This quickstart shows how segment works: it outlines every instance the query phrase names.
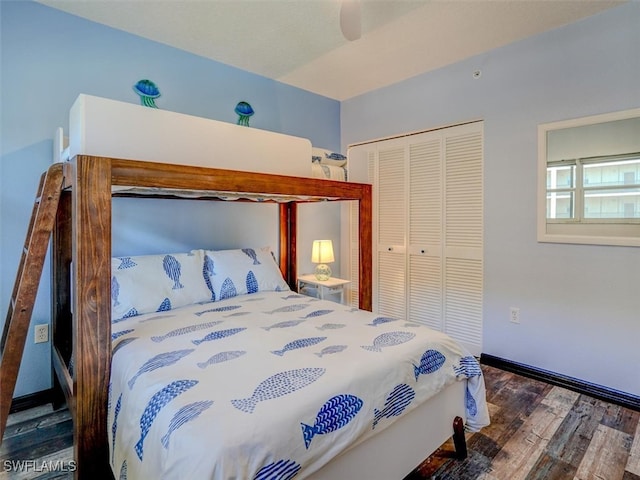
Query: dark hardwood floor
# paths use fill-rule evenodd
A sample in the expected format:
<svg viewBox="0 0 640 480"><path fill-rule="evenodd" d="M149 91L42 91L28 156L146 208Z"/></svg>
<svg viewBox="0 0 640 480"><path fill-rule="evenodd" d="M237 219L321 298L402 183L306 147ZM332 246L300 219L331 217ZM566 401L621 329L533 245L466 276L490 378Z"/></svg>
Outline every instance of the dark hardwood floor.
<svg viewBox="0 0 640 480"><path fill-rule="evenodd" d="M468 457L465 461L454 460L452 441L445 444L420 466L411 480L425 479L540 480L574 479L579 480L640 480L640 413L542 382L483 365L491 420L492 424L478 433L467 435Z"/></svg>
<svg viewBox="0 0 640 480"><path fill-rule="evenodd" d="M640 480L640 413L539 381L483 365L492 424L478 433L467 434L468 458L462 462L453 458L453 443L447 442L421 465L407 480L441 479L516 480L558 480L562 479L591 480ZM49 405L10 415L3 443L0 449L0 479L31 479L46 480L72 478L73 454L70 416L67 410L53 412Z"/></svg>

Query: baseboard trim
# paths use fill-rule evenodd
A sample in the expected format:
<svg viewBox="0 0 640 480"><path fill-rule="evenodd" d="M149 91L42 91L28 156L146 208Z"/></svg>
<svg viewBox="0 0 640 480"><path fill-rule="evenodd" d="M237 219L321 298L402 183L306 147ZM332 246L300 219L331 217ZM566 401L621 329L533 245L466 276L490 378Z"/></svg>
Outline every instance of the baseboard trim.
<svg viewBox="0 0 640 480"><path fill-rule="evenodd" d="M49 389L14 398L12 401L9 413L14 413L47 404L53 402L53 389Z"/></svg>
<svg viewBox="0 0 640 480"><path fill-rule="evenodd" d="M640 396L631 394L553 372L487 354L481 354L480 359L481 363L500 369L545 382L602 400L636 411L640 411Z"/></svg>

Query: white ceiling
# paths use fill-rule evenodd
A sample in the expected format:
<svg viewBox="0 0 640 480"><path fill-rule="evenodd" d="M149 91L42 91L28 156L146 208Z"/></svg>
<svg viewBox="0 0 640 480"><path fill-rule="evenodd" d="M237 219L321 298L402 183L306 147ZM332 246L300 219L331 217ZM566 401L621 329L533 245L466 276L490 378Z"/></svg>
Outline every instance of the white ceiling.
<svg viewBox="0 0 640 480"><path fill-rule="evenodd" d="M362 37L349 43L341 34L339 15L341 0L38 0L43 4L122 30L328 97L343 100L461 60L532 35L568 24L626 2L619 0L362 0Z"/></svg>

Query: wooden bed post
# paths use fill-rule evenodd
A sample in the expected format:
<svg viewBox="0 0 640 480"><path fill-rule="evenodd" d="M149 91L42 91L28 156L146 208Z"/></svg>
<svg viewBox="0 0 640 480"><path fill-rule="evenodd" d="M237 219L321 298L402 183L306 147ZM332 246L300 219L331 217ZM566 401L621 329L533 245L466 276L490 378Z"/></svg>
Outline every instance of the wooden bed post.
<svg viewBox="0 0 640 480"><path fill-rule="evenodd" d="M51 307L52 329L52 363L55 373L53 377L53 396L52 405L55 411L64 405L65 396L68 402L72 402L71 385L62 385L57 375L64 375L61 369L66 369L72 353L72 326L71 303L71 267L73 239L72 234L72 200L70 191L62 191L56 219L52 233L51 262Z"/></svg>
<svg viewBox="0 0 640 480"><path fill-rule="evenodd" d="M359 200L359 246L360 250L359 267L360 286L359 291L359 309L372 311L372 263L373 259L372 250L372 208L371 185L365 185L366 189L366 194Z"/></svg>
<svg viewBox="0 0 640 480"><path fill-rule="evenodd" d="M280 269L286 282L292 290L296 290L297 286L297 212L297 204L293 202L279 203L280 233Z"/></svg>
<svg viewBox="0 0 640 480"><path fill-rule="evenodd" d="M464 431L464 422L462 418L456 415L453 422L453 428L454 432L453 437L454 445L456 453L456 458L460 460L466 459L468 454L467 450L466 439Z"/></svg>
<svg viewBox="0 0 640 480"><path fill-rule="evenodd" d="M74 377L74 390L76 394L74 422L74 451L77 464L75 479L93 479L112 478L108 460L107 423L107 396L110 371L111 341L111 305L110 290L111 268L111 160L107 158L78 156L72 162L73 187L72 196L74 245L72 254L73 262L73 339L75 360Z"/></svg>

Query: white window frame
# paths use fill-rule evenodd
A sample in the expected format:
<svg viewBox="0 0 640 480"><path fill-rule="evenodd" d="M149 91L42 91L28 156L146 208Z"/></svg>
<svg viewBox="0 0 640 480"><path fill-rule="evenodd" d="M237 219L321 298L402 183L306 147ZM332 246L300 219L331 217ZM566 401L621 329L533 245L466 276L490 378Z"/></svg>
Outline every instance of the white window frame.
<svg viewBox="0 0 640 480"><path fill-rule="evenodd" d="M538 184L537 241L542 242L629 246L640 246L640 221L636 219L604 219L582 218L584 194L589 188L583 185L582 176L583 166L593 162L593 159L568 159L567 165L576 165L575 178L575 183L572 188L562 188L554 191L561 192L574 192L574 209L575 215L569 219L547 219L547 138L550 131L619 120L640 117L640 108L628 110L539 125L538 130ZM559 166L559 161L551 163Z"/></svg>

